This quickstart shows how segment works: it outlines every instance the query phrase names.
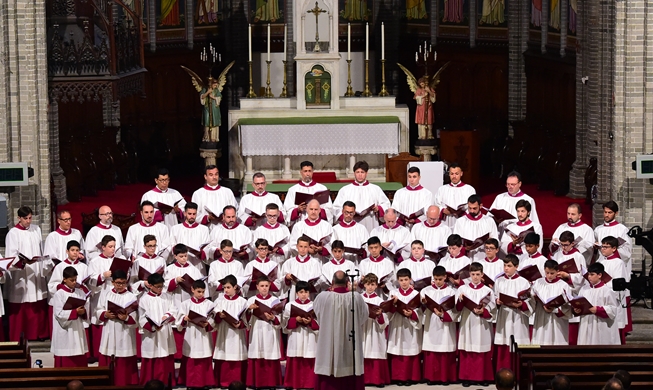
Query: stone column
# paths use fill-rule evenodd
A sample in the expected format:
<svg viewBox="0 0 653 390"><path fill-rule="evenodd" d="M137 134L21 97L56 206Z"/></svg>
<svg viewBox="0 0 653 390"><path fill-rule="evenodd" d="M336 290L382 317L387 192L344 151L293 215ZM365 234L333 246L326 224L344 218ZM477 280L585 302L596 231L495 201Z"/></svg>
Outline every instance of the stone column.
<svg viewBox="0 0 653 390"><path fill-rule="evenodd" d="M431 0L431 13L430 18L431 38L431 42L434 47L437 43L437 36L439 28L439 4L438 0Z"/></svg>
<svg viewBox="0 0 653 390"><path fill-rule="evenodd" d="M560 20L561 27L560 36L560 56L564 58L566 55L567 38L568 24L568 16L569 0L560 0L560 13L561 11Z"/></svg>
<svg viewBox="0 0 653 390"><path fill-rule="evenodd" d="M58 102L53 99L49 105L48 116L49 126L50 148L50 161L51 173L54 184L54 193L57 199L57 204L62 205L68 203L66 196L66 180L63 169L61 168L60 159L59 121Z"/></svg>
<svg viewBox="0 0 653 390"><path fill-rule="evenodd" d="M542 0L541 28L541 53L544 54L546 53L546 46L548 42L548 34L549 14L550 0Z"/></svg>
<svg viewBox="0 0 653 390"><path fill-rule="evenodd" d="M590 54L588 44L589 24L585 20L588 15L588 6L583 2L579 2L577 6L577 28L576 32L577 44L580 50L576 50L576 159L572 166L570 174L570 196L580 198L585 196L584 175L587 165L584 160L590 161L585 155L585 141L588 119L588 85L583 81L589 74L589 62Z"/></svg>
<svg viewBox="0 0 653 390"><path fill-rule="evenodd" d="M287 68L286 72L287 82L287 96L291 97L295 96L295 63L294 58L296 54L296 46L294 40L295 36L294 27L294 22L293 1L286 1L285 17L287 28L287 36L288 42L285 43L286 47L286 54Z"/></svg>
<svg viewBox="0 0 653 390"><path fill-rule="evenodd" d="M477 27L478 23L477 12L477 1L483 1L481 0L470 0L470 19L469 23L470 31L470 47L475 49L476 43Z"/></svg>
<svg viewBox="0 0 653 390"><path fill-rule="evenodd" d="M23 205L30 206L34 212L33 222L40 226L44 236L51 231L50 176L50 148L48 118L48 92L45 0L3 0L0 4L0 160L12 162L27 162L34 170L34 176L29 179L29 186L17 187L13 193L9 194L8 211L10 226L16 219L16 209Z"/></svg>
<svg viewBox="0 0 653 390"><path fill-rule="evenodd" d="M156 52L156 30L157 26L156 19L156 1L148 1L148 32L149 48L152 53Z"/></svg>
<svg viewBox="0 0 653 390"><path fill-rule="evenodd" d="M530 2L522 1L520 2L510 2L507 15L508 29L511 32L509 36L509 66L508 70L509 82L509 120L524 120L526 115L526 79L524 59L523 53L527 50L529 18L530 14ZM511 126L509 130L512 136L512 130Z"/></svg>
<svg viewBox="0 0 653 390"><path fill-rule="evenodd" d="M192 50L194 45L194 25L195 5L196 1L192 0L186 0L186 16L185 14L186 33L187 45L188 49Z"/></svg>

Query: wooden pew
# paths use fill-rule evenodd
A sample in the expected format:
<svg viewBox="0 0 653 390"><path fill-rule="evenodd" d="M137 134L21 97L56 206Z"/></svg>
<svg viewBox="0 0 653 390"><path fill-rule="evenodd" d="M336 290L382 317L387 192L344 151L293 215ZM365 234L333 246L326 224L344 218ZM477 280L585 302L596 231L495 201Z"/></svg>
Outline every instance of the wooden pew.
<svg viewBox="0 0 653 390"><path fill-rule="evenodd" d="M567 375L570 379L574 390L586 390L600 389L606 381L612 377L616 371L622 369L626 370L631 374L632 382L631 389L648 389L653 388L653 345L582 346L543 346L539 347L525 346L521 347L513 344L514 355L513 370L518 373L518 389L523 390L543 390L548 389L550 380L558 373Z"/></svg>
<svg viewBox="0 0 653 390"><path fill-rule="evenodd" d="M0 368L5 368L9 369L14 368L29 368L31 365L31 357L29 347L23 337L20 342L8 342L0 343Z"/></svg>
<svg viewBox="0 0 653 390"><path fill-rule="evenodd" d="M82 368L26 368L10 369L0 368L0 388L32 388L55 387L64 387L72 380L80 380L85 386L105 386L113 384L113 369L109 367L84 367Z"/></svg>

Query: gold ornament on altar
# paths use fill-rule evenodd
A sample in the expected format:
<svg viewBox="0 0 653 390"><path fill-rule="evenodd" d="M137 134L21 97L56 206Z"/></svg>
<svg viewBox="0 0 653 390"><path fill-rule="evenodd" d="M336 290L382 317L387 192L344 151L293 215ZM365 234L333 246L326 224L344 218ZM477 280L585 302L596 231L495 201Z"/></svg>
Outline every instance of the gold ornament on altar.
<svg viewBox="0 0 653 390"><path fill-rule="evenodd" d="M222 97L221 93L226 82L226 75L236 61L232 61L225 68L216 80L209 76L206 85L201 77L185 66L180 66L190 75L192 83L196 90L200 95L200 101L203 107L202 124L204 128L204 133L202 142L213 143L219 142L219 128L221 124L220 104Z"/></svg>
<svg viewBox="0 0 653 390"><path fill-rule="evenodd" d="M398 63L397 64L404 72L407 77L407 82L410 89L414 94L414 98L417 103L415 117L415 121L418 125L418 139L422 140L427 139L433 139L432 126L434 121L433 114L434 113L433 106L436 100L436 88L440 81L442 72L449 66L450 62L446 62L433 76L425 75L418 80L406 67Z"/></svg>

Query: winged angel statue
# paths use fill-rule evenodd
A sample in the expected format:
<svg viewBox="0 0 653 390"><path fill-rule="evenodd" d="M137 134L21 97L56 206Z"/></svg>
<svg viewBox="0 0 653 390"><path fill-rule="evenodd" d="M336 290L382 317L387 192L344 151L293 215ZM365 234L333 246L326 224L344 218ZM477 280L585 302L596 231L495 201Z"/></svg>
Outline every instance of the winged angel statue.
<svg viewBox="0 0 653 390"><path fill-rule="evenodd" d="M414 98L417 103L415 117L415 121L418 125L418 139L422 140L427 139L433 139L432 127L434 118L433 111L433 105L436 100L436 95L435 91L437 86L440 82L440 78L443 71L449 66L450 62L446 62L432 77L425 75L418 80L406 67L398 63L398 65L404 72L407 76L407 82L410 89L414 94Z"/></svg>
<svg viewBox="0 0 653 390"><path fill-rule="evenodd" d="M226 82L226 76L231 67L234 65L235 61L233 61L226 66L217 79L209 77L206 86L202 78L185 66L181 66L190 76L193 85L200 95L200 102L203 106L202 124L204 127L204 133L202 142L206 142L215 143L219 142L219 127L221 124L220 104L222 96L221 92Z"/></svg>

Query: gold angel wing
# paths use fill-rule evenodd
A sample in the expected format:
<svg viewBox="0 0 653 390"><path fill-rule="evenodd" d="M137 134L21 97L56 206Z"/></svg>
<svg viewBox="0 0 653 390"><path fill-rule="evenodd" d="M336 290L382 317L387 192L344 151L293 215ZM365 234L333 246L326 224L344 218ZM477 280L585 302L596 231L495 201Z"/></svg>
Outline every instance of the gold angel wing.
<svg viewBox="0 0 653 390"><path fill-rule="evenodd" d="M200 77L194 72L188 68L182 65L181 68L185 70L189 75L191 79L193 85L197 91L197 92L201 92L202 89L206 87L201 77Z"/></svg>
<svg viewBox="0 0 653 390"><path fill-rule="evenodd" d="M430 81L430 85L428 86L432 89L435 89L440 82L440 78L443 71L450 65L451 61L448 61L440 68L432 78Z"/></svg>
<svg viewBox="0 0 653 390"><path fill-rule="evenodd" d="M418 87L417 80L414 76L409 70L399 63L396 64L403 70L407 77L407 82L411 92L415 92L416 91Z"/></svg>
<svg viewBox="0 0 653 390"><path fill-rule="evenodd" d="M234 65L235 61L236 60L234 60L226 66L224 70L221 73L218 78L218 90L221 92L226 82L226 76L231 67Z"/></svg>

